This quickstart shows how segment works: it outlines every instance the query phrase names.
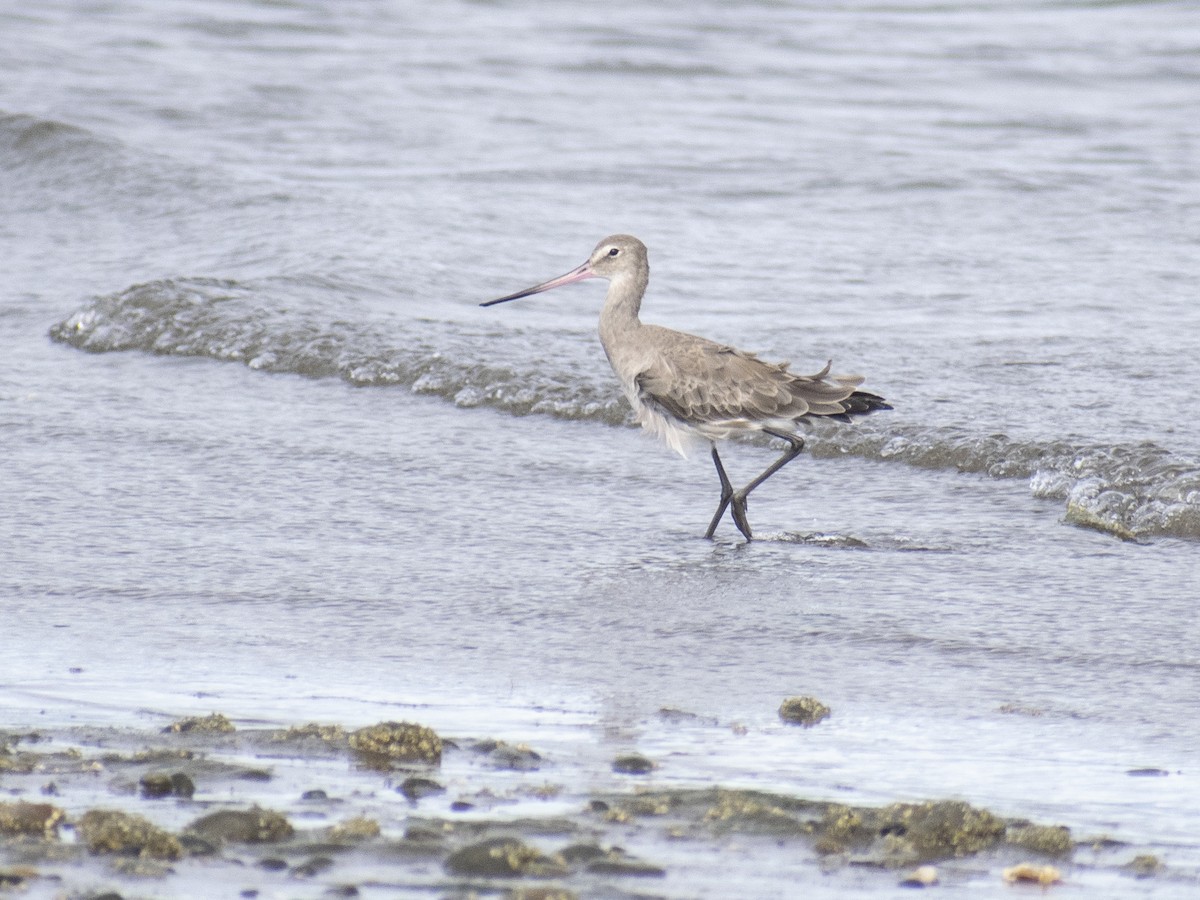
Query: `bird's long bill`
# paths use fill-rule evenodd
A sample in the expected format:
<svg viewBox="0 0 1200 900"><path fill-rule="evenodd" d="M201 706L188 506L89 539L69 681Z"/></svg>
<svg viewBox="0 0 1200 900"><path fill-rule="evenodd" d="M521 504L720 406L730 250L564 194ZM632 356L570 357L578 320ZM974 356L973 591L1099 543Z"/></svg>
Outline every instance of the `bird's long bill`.
<svg viewBox="0 0 1200 900"><path fill-rule="evenodd" d="M521 291L496 299L479 304L484 307L518 299L595 276L588 261L584 264L561 276Z"/></svg>

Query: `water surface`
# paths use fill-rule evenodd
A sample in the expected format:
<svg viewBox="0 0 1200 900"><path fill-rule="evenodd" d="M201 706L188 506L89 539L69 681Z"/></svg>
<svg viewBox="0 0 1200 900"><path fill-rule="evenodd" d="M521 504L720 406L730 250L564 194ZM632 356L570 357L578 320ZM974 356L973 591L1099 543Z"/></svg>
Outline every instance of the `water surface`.
<svg viewBox="0 0 1200 900"><path fill-rule="evenodd" d="M139 727L194 710L285 724L314 719L362 724L420 708L431 726L520 737L540 716L561 716L585 756L614 728L641 751L670 758L655 778L734 783L875 802L945 796L1147 845L1193 879L1197 868L1197 542L1200 532L1200 426L1192 413L1200 356L1194 285L1200 234L1196 99L1200 35L1188 6L1175 3L829 4L452 4L435 17L411 4L57 2L0 14L0 235L6 259L0 309L1 547L0 728L87 722ZM680 461L633 430L593 332L603 289L594 283L483 311L476 304L570 269L610 231L632 231L649 244L653 274L645 319L713 336L797 366L861 372L897 409L851 426L814 427L807 454L755 495L750 518L762 540L744 546L727 523L712 543L700 539L718 493L707 458ZM775 719L780 700L802 692L821 697L835 716L801 739ZM655 713L678 707L720 724L713 732L672 731ZM772 457L748 443L726 454L735 477L750 477ZM1139 896L1184 896L1190 883L1138 881ZM1171 772L1161 780L1128 776L1142 766Z"/></svg>

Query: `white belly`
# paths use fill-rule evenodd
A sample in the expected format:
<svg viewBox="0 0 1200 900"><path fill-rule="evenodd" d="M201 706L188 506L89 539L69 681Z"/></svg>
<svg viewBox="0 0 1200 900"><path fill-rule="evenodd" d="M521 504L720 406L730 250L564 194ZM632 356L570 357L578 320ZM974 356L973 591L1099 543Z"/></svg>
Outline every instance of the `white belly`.
<svg viewBox="0 0 1200 900"><path fill-rule="evenodd" d="M635 421L648 432L661 440L683 457L688 458L689 452L706 439L697 429L659 410L641 403L637 398L630 398L636 414Z"/></svg>

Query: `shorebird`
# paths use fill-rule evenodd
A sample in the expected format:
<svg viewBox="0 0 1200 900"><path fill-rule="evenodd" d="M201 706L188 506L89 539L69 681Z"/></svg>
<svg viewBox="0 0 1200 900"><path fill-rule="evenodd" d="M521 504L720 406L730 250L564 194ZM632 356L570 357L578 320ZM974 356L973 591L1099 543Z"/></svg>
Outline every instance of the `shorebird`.
<svg viewBox="0 0 1200 900"><path fill-rule="evenodd" d="M789 363L767 363L751 353L697 336L640 321L639 312L649 279L648 250L638 238L618 233L602 240L583 264L561 276L523 290L480 304L485 307L521 298L590 278L604 278L610 282L599 320L599 337L608 359L636 415L636 422L686 458L688 446L697 439L708 440L721 487L719 504L704 536L710 540L728 507L737 528L749 543L753 537L746 513L748 495L801 452L806 442L795 432L799 423L816 416L847 421L854 416L891 408L879 395L855 389L865 380L861 376L831 375L831 362L814 375L798 375L788 370ZM789 444L780 457L742 489L734 490L717 450L716 440L759 431Z"/></svg>

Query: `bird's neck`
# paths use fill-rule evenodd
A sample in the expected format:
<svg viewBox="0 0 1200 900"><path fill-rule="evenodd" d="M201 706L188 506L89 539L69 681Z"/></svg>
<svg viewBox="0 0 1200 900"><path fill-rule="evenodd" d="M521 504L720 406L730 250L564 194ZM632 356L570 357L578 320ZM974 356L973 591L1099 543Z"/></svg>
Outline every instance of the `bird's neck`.
<svg viewBox="0 0 1200 900"><path fill-rule="evenodd" d="M629 273L611 279L600 318L600 328L602 339L607 334L613 334L639 327L641 323L638 317L643 296L648 283L648 273Z"/></svg>
<svg viewBox="0 0 1200 900"><path fill-rule="evenodd" d="M610 364L617 375L632 405L637 409L639 404L636 383L636 378L645 363L642 357L643 344L638 338L642 325L638 316L642 299L648 282L648 272L643 271L623 275L611 280L599 321L599 337Z"/></svg>

